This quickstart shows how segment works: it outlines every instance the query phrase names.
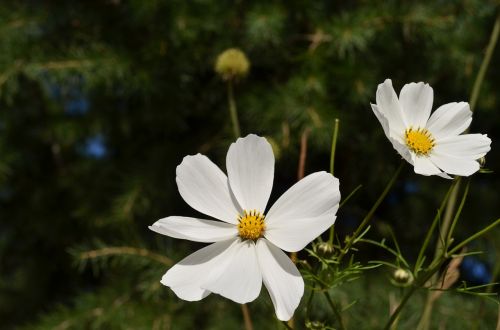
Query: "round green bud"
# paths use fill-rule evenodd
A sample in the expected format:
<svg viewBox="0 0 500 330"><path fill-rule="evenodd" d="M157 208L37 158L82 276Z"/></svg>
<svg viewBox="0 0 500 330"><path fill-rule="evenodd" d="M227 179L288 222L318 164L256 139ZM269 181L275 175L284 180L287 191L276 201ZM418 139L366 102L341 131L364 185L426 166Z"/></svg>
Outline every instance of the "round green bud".
<svg viewBox="0 0 500 330"><path fill-rule="evenodd" d="M412 273L405 269L399 268L398 269L394 271L393 276L395 282L400 285L407 286L405 285L409 285L413 282L413 278Z"/></svg>
<svg viewBox="0 0 500 330"><path fill-rule="evenodd" d="M325 329L325 325L323 322L317 321L307 321L305 324L306 328L312 330L321 330Z"/></svg>
<svg viewBox="0 0 500 330"><path fill-rule="evenodd" d="M332 255L334 251L334 245L328 242L322 242L318 244L317 245L316 247L319 254L324 257L327 257Z"/></svg>
<svg viewBox="0 0 500 330"><path fill-rule="evenodd" d="M250 67L250 63L248 59L245 54L240 50L236 48L231 48L226 50L219 55L216 60L215 66L215 70L224 80L228 80L242 78L247 75Z"/></svg>

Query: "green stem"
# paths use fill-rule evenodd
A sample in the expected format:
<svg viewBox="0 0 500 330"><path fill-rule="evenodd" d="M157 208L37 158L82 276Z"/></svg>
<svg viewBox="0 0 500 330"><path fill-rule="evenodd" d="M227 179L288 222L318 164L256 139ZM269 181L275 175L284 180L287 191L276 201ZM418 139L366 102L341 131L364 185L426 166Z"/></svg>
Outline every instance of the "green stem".
<svg viewBox="0 0 500 330"><path fill-rule="evenodd" d="M339 264L343 257L348 251L355 241L357 237L361 234L363 230L367 225L382 202L394 184L402 169L405 163L404 159L400 165L395 172L383 191L367 214L362 221L360 225L359 225L354 233L348 240L338 259Z"/></svg>
<svg viewBox="0 0 500 330"><path fill-rule="evenodd" d="M443 239L441 235L445 235L448 233L451 223L456 203L458 197L458 193L460 189L461 177L455 179L454 185L447 203L446 208L444 215L443 220L440 227L439 237L436 243L434 258L435 258L443 252L446 244L445 240L446 238Z"/></svg>
<svg viewBox="0 0 500 330"><path fill-rule="evenodd" d="M457 223L460 216L467 197L468 195L470 184L470 179L468 179L467 182L460 204L454 218L452 222L449 230L446 236L445 244L446 248L450 246L453 234Z"/></svg>
<svg viewBox="0 0 500 330"><path fill-rule="evenodd" d="M339 208L342 208L345 203L361 188L362 188L362 186L361 184L359 185L352 191L351 192L348 196L344 198L342 202L340 203Z"/></svg>
<svg viewBox="0 0 500 330"><path fill-rule="evenodd" d="M486 50L484 57L472 88L470 99L470 108L472 112L475 109L481 88L483 82L493 54L500 32L500 12L496 18L492 32ZM458 195L459 184L458 182L450 197L445 214L443 223L441 227L441 233L448 234L451 219ZM431 315L433 301L430 296L429 292L427 299L427 304L431 304L431 306L427 308L429 311L426 316L424 314L420 320L418 328L424 330L428 329ZM445 236L445 241L438 240L435 253L436 256L443 251L443 248L447 243ZM460 181L460 178L456 179Z"/></svg>
<svg viewBox="0 0 500 330"><path fill-rule="evenodd" d="M415 284L405 296L386 324L384 329L389 329L400 313L407 302L416 290L421 287L439 270L443 263L447 260L447 256L452 256L455 252L459 251L463 247L470 242L483 235L495 227L500 224L500 218L485 228L471 236L465 240L458 244L444 255L441 256L438 260L434 260L430 267L430 270L423 276L418 279ZM419 323L419 327L421 326Z"/></svg>
<svg viewBox="0 0 500 330"><path fill-rule="evenodd" d="M346 198L345 197L341 203L340 202L339 208L341 208L362 186L363 185L358 185ZM328 243L333 244L334 240L334 232L335 226L333 224L330 228L329 237ZM320 236L319 238L321 238Z"/></svg>
<svg viewBox="0 0 500 330"><path fill-rule="evenodd" d="M307 300L307 301L305 309L305 314L306 321L309 321L310 319L310 311L313 298L315 293L315 289L316 283L313 283L313 288L312 286L311 292Z"/></svg>
<svg viewBox="0 0 500 330"><path fill-rule="evenodd" d="M485 55L480 67L479 71L473 86L470 99L470 105L471 111L474 111L479 95L480 89L489 65L499 36L500 30L500 12L496 18L494 25L487 48L486 49Z"/></svg>
<svg viewBox="0 0 500 330"><path fill-rule="evenodd" d="M495 227L500 224L500 218L494 222L480 231L471 236L460 243L458 244L446 254L451 255L452 255L470 242L479 237L483 235Z"/></svg>
<svg viewBox="0 0 500 330"><path fill-rule="evenodd" d="M331 148L330 161L330 171L331 175L334 175L334 166L336 147L338 135L339 127L339 119L335 117L333 132ZM329 240L330 244L332 244L334 239L334 231L335 227L333 224L330 228L329 235Z"/></svg>
<svg viewBox="0 0 500 330"><path fill-rule="evenodd" d="M447 258L446 256L451 256L461 249L470 242L483 235L500 224L500 218L488 226L458 244L444 255L441 256L438 260L434 260L428 273L410 290L387 323L385 329L389 329L389 328L403 308L405 304L414 292L418 288L425 284L431 277L433 277ZM419 323L416 329L425 329L429 327L430 319L432 315L432 306L429 302L432 304L431 292L428 293L425 308Z"/></svg>
<svg viewBox="0 0 500 330"><path fill-rule="evenodd" d="M438 270L441 265L441 262L433 268L424 276L419 279L418 283L415 283L406 294L403 298L401 302L393 313L392 313L390 318L384 327L384 330L388 330L391 329L392 324L396 321L399 315L406 304L418 288L425 284L426 281L431 278L434 273Z"/></svg>
<svg viewBox="0 0 500 330"><path fill-rule="evenodd" d="M337 141L339 128L339 120L337 117L334 122L333 134L332 141L331 149L330 162L330 172L333 176L334 174L334 164L336 148Z"/></svg>
<svg viewBox="0 0 500 330"><path fill-rule="evenodd" d="M324 291L324 294L327 301L335 315L338 321L340 330L344 330L345 328L343 324L342 318L340 313L335 305L328 292L329 291Z"/></svg>
<svg viewBox="0 0 500 330"><path fill-rule="evenodd" d="M455 186L457 181L453 181L445 196L442 201L440 206L432 223L432 224L427 233L424 241L419 252L415 266L414 273L417 274L423 263L424 256L425 250L426 250L436 226L440 218L444 208L447 202L451 192Z"/></svg>
<svg viewBox="0 0 500 330"><path fill-rule="evenodd" d="M228 98L229 110L232 123L233 131L234 135L236 139L241 136L240 127L239 125L237 109L233 90L233 85L231 80L228 80L227 88L228 92Z"/></svg>
<svg viewBox="0 0 500 330"><path fill-rule="evenodd" d="M378 208L390 190L393 186L402 169L405 164L405 161L402 161L400 165L395 172L382 193L381 194L377 200L356 230L353 236L353 238L357 237L362 231L366 226L371 219Z"/></svg>

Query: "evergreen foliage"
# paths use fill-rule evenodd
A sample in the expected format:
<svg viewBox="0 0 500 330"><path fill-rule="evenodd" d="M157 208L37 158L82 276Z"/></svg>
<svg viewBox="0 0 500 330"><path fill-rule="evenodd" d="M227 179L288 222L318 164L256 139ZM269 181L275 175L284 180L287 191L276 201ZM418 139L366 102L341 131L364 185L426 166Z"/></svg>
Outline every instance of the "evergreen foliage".
<svg viewBox="0 0 500 330"><path fill-rule="evenodd" d="M198 329L234 329L242 326L239 306L214 295L199 303L185 303L158 282L169 265L196 248L194 243L160 237L146 227L166 215L191 215L178 193L175 181L175 168L186 154L205 153L221 166L232 137L224 81L213 71L216 58L225 48L242 48L251 63L250 73L234 85L242 135L253 132L270 138L278 160L272 201L295 181L301 134L308 129L309 139L306 173L327 169L333 122L338 117L341 123L335 169L345 197L361 182L363 187L339 213L336 230L340 238L352 232L397 165L398 157L386 139L370 108L377 84L390 76L397 89L409 81L428 81L436 91L435 106L457 100L467 101L498 9L497 0L407 1L261 1L157 0L27 1L0 2L0 327L35 329ZM439 178L421 178L405 169L401 182L380 209L370 235L377 240L394 230L402 249L416 259L419 244L431 222L447 183ZM374 280L356 281L331 292L347 306L351 328L380 328L385 321L389 305L387 292L393 289L384 271L365 270L367 266L352 264L354 274L361 270L373 275ZM500 158L496 141L500 141L500 53L497 48L482 88L471 131L487 133L494 141L485 166L498 173ZM472 197L457 231L476 231L497 215L500 183L497 174L480 174L470 187ZM466 325L485 329L496 323L496 306L487 301L483 319L473 320L480 304L478 298L451 295L436 312L450 329ZM250 306L255 329L277 328L281 325L272 319L272 305L266 294ZM492 269L498 261L495 232L477 247L489 252L480 256ZM364 244L358 257L384 259L389 255ZM328 324L326 303L316 303L314 316ZM409 311L400 322L401 328L411 329L416 317ZM422 307L418 303L410 309L418 314Z"/></svg>

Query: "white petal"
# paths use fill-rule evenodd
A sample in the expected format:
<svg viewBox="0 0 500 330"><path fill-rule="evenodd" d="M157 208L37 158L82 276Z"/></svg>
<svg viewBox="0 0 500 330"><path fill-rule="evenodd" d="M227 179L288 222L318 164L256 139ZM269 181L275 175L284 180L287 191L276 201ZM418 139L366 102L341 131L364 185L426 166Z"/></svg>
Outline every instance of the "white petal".
<svg viewBox="0 0 500 330"><path fill-rule="evenodd" d="M452 136L436 141L436 146L434 147L434 151L439 154L444 154L461 158L473 159L476 160L486 155L486 154L490 149L491 139L486 136L488 135L478 134L463 134L465 135Z"/></svg>
<svg viewBox="0 0 500 330"><path fill-rule="evenodd" d="M462 158L459 158L447 155L435 153L432 153L430 156L431 161L442 170L447 173L455 175L464 176L468 176L478 171L480 167L478 162L474 160Z"/></svg>
<svg viewBox="0 0 500 330"><path fill-rule="evenodd" d="M323 215L314 217L295 219L290 219L289 224L281 224L281 226L272 226L271 228L267 229L264 235L267 239L284 250L290 252L296 252L303 249L313 240L333 225L336 219L335 213L338 209L338 206Z"/></svg>
<svg viewBox="0 0 500 330"><path fill-rule="evenodd" d="M236 244L231 247L232 252L225 256L223 262L217 266L220 269L205 276L205 281L200 285L205 289L221 295L238 303L247 303L256 299L260 292L262 284L262 274L257 259L255 243L250 240L241 241L239 238Z"/></svg>
<svg viewBox="0 0 500 330"><path fill-rule="evenodd" d="M387 119L385 118L383 114L379 111L377 105L371 104L374 113L381 124L383 128L385 134L391 143L394 149L407 161L411 164L413 163L410 152L406 146L403 137L403 132L395 132L394 130L390 130Z"/></svg>
<svg viewBox="0 0 500 330"><path fill-rule="evenodd" d="M392 85L392 81L390 79L386 79L383 83L378 85L376 96L376 101L379 111L387 118L390 129L399 132L404 132L407 127L399 101L395 92Z"/></svg>
<svg viewBox="0 0 500 330"><path fill-rule="evenodd" d="M412 157L414 161L414 169L415 173L427 176L433 175L437 175L443 177L443 178L452 179L452 178L445 173L444 173L433 163L429 157L423 156L417 156L413 154L412 153Z"/></svg>
<svg viewBox="0 0 500 330"><path fill-rule="evenodd" d="M237 240L236 239L214 243L197 251L185 258L169 269L160 282L164 285L168 286L174 291L179 298L189 301L194 301L201 300L211 292L199 286L211 272L218 270L218 265L222 263L223 259L231 253L231 246L235 245Z"/></svg>
<svg viewBox="0 0 500 330"><path fill-rule="evenodd" d="M287 255L271 243L264 239L259 239L256 244L257 250L257 255L262 273L264 283L269 293L274 306L276 314L279 320L286 321L292 317L295 310L299 304L304 292L304 282L299 272L296 267Z"/></svg>
<svg viewBox="0 0 500 330"><path fill-rule="evenodd" d="M472 113L470 110L469 104L465 102L460 102L458 103L450 103L443 105L436 110L429 119L427 124L427 128L431 133L435 139L439 139L460 134L468 128L472 120Z"/></svg>
<svg viewBox="0 0 500 330"><path fill-rule="evenodd" d="M281 222L285 222L289 219L296 218L313 217L322 215L338 205L340 199L339 180L325 171L313 173L305 177L287 190L276 202L271 208L267 214L266 219L266 225L273 225Z"/></svg>
<svg viewBox="0 0 500 330"><path fill-rule="evenodd" d="M183 198L191 207L200 212L220 220L230 223L236 224L238 215L242 211L232 197L230 192L226 175L212 162L204 155L198 154L193 156L186 156L176 170L177 175L176 180L180 194Z"/></svg>
<svg viewBox="0 0 500 330"><path fill-rule="evenodd" d="M409 163L413 165L414 163L412 159L411 153L407 147L405 143L401 143L398 141L392 138L389 138L389 139L392 144L394 149Z"/></svg>
<svg viewBox="0 0 500 330"><path fill-rule="evenodd" d="M407 125L417 128L424 128L431 112L433 101L433 90L429 85L422 82L417 83L412 83L404 85L400 93L399 101L406 120Z"/></svg>
<svg viewBox="0 0 500 330"><path fill-rule="evenodd" d="M374 104L370 104L372 108L372 110L382 126L383 129L386 136L389 138L390 136L389 128L389 124L387 118L382 114L378 108L378 106Z"/></svg>
<svg viewBox="0 0 500 330"><path fill-rule="evenodd" d="M173 216L161 219L148 228L154 231L161 234L176 238L208 243L226 240L237 236L238 232L237 227L234 225L219 221L206 220L187 217Z"/></svg>
<svg viewBox="0 0 500 330"><path fill-rule="evenodd" d="M274 244L287 251L297 251L302 249L310 242L331 226L335 220L335 214L338 208L340 199L339 183L338 179L325 172L317 172L307 176L298 182L282 195L278 200L271 208L266 217L266 228L264 236Z"/></svg>
<svg viewBox="0 0 500 330"><path fill-rule="evenodd" d="M274 173L274 164L275 160L271 146L265 138L250 134L244 138L240 138L230 146L227 156L226 163L230 187L241 207L246 210L257 210L264 213L272 189Z"/></svg>

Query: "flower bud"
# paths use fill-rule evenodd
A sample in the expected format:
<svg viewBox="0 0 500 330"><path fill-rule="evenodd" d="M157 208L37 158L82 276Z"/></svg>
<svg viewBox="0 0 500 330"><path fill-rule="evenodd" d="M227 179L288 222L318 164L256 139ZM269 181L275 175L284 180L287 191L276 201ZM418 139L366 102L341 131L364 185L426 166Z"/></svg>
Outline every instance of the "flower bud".
<svg viewBox="0 0 500 330"><path fill-rule="evenodd" d="M301 259L297 261L296 264L308 269L312 269L311 265L306 261L308 260L303 260Z"/></svg>
<svg viewBox="0 0 500 330"><path fill-rule="evenodd" d="M334 251L334 247L331 243L327 242L320 242L316 247L319 254L324 257L327 257L333 254Z"/></svg>
<svg viewBox="0 0 500 330"><path fill-rule="evenodd" d="M317 321L307 321L305 324L306 328L312 330L320 330L325 329L325 325L323 322Z"/></svg>
<svg viewBox="0 0 500 330"><path fill-rule="evenodd" d="M216 60L215 67L215 71L225 80L237 79L242 78L247 75L250 67L250 63L248 59L245 54L240 50L236 48L231 48L226 50L219 55Z"/></svg>
<svg viewBox="0 0 500 330"><path fill-rule="evenodd" d="M395 283L395 284L399 285L404 286L410 285L413 281L413 278L412 273L405 269L399 268L398 269L394 271L393 276Z"/></svg>
<svg viewBox="0 0 500 330"><path fill-rule="evenodd" d="M482 157L478 160L478 161L480 165L481 169L482 168L485 166L486 162L486 160L484 156Z"/></svg>

